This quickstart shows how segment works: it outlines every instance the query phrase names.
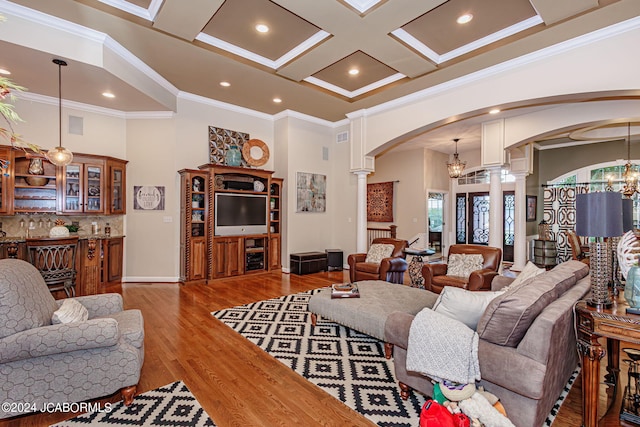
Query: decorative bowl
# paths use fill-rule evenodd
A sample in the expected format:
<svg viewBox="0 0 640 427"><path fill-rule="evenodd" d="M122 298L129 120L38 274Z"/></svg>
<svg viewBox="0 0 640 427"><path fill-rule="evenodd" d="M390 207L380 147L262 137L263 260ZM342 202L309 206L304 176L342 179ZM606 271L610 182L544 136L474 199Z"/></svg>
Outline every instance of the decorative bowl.
<svg viewBox="0 0 640 427"><path fill-rule="evenodd" d="M24 178L28 185L33 186L44 186L48 184L49 180L49 178L36 176L28 176Z"/></svg>

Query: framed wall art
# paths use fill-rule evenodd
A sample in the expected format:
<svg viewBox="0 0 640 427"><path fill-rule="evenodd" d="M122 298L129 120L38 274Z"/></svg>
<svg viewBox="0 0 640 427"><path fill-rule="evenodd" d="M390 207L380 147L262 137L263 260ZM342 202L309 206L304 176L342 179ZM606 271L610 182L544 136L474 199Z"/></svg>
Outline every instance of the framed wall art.
<svg viewBox="0 0 640 427"><path fill-rule="evenodd" d="M296 212L325 212L326 208L326 175L307 173L301 172L297 172L297 176L296 189L297 195Z"/></svg>
<svg viewBox="0 0 640 427"><path fill-rule="evenodd" d="M527 205L526 206L526 221L529 222L534 221L536 220L537 206L537 196L535 196L527 195L526 200Z"/></svg>
<svg viewBox="0 0 640 427"><path fill-rule="evenodd" d="M134 186L134 210L165 210L165 186Z"/></svg>
<svg viewBox="0 0 640 427"><path fill-rule="evenodd" d="M209 162L213 164L222 165L227 165L227 152L234 146L241 153L245 144L251 139L249 134L232 130L209 126L208 134L209 140ZM238 164L233 166L245 167L249 167L245 159L239 154Z"/></svg>

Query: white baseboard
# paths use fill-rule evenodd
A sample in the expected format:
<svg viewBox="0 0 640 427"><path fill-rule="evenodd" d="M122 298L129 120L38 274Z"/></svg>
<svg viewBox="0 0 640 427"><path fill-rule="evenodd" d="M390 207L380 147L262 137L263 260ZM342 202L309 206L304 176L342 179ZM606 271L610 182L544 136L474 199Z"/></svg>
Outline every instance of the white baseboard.
<svg viewBox="0 0 640 427"><path fill-rule="evenodd" d="M174 283L179 282L179 277L156 277L134 276L131 277L123 277L122 282L125 283L145 283L149 282L168 283Z"/></svg>

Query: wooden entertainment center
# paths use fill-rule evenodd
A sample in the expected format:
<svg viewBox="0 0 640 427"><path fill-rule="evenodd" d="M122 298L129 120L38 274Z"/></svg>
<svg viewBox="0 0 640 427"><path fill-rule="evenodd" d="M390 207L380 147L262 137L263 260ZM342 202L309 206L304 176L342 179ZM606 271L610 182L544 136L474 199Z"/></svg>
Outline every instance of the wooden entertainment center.
<svg viewBox="0 0 640 427"><path fill-rule="evenodd" d="M283 179L273 177L273 172L267 170L207 164L195 169L184 169L179 171L181 178L181 231L180 254L180 281L184 283L206 283L210 280L227 277L267 272L281 268L281 245L280 228ZM254 215L246 218L241 214L246 210L251 211L247 215ZM261 210L264 205L264 218Z"/></svg>

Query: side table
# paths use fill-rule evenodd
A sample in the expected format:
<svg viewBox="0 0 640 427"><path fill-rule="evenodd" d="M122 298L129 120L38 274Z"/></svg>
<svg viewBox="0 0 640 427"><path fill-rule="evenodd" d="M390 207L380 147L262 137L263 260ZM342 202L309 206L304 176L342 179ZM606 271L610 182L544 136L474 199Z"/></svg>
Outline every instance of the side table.
<svg viewBox="0 0 640 427"><path fill-rule="evenodd" d="M403 252L407 255L412 255L413 257L411 261L408 266L408 270L411 281L411 287L415 287L417 288L424 289L424 279L422 276L422 268L424 265L424 261L422 257L432 255L435 253L435 249L428 248L422 249L406 248Z"/></svg>
<svg viewBox="0 0 640 427"><path fill-rule="evenodd" d="M616 296L612 307L603 309L589 306L584 299L576 304L575 310L576 316L577 346L582 359L582 393L583 413L582 426L587 427L598 427L598 413L600 360L607 354L607 382L617 385L619 370L619 355L620 341L640 344L640 315L627 314L625 310L629 306L621 296ZM598 340L602 337L607 338L607 349L605 350Z"/></svg>

